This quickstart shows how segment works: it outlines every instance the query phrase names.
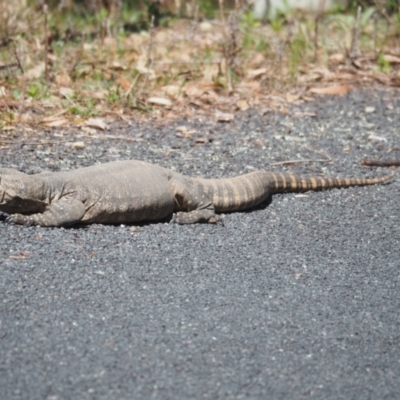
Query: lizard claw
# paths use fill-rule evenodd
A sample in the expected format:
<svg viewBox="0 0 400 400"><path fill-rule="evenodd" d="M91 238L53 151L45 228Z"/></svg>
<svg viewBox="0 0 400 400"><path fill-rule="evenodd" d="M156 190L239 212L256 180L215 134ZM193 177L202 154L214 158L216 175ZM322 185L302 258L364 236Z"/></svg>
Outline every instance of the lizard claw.
<svg viewBox="0 0 400 400"><path fill-rule="evenodd" d="M10 215L4 212L0 212L0 221L7 222L7 218L8 219Z"/></svg>
<svg viewBox="0 0 400 400"><path fill-rule="evenodd" d="M215 215L211 217L207 220L207 223L216 224L223 219L219 216Z"/></svg>
<svg viewBox="0 0 400 400"><path fill-rule="evenodd" d="M216 215L212 217L206 222L214 224L219 224L223 226L225 226L224 223L224 218L222 216Z"/></svg>
<svg viewBox="0 0 400 400"><path fill-rule="evenodd" d="M28 219L25 215L19 214L11 214L10 216L9 214L5 220L6 223L21 225L31 226L33 225L32 221Z"/></svg>

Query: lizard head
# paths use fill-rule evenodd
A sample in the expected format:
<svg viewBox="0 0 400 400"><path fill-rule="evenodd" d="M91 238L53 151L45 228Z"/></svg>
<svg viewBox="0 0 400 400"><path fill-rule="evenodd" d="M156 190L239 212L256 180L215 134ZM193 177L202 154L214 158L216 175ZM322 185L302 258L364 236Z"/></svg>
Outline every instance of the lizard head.
<svg viewBox="0 0 400 400"><path fill-rule="evenodd" d="M0 211L10 214L17 213L27 214L41 212L45 209L46 204L33 196L32 195L32 187L36 183L31 181L31 177L21 172L12 169L4 168L0 168Z"/></svg>

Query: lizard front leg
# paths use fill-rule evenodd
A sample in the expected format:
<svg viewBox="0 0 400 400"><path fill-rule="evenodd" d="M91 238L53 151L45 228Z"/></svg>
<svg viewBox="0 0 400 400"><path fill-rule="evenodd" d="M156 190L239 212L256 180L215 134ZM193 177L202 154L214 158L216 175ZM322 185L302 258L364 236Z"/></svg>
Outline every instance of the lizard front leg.
<svg viewBox="0 0 400 400"><path fill-rule="evenodd" d="M12 214L6 219L6 222L17 224L35 225L47 227L54 226L68 226L79 222L85 214L85 206L81 201L71 198L63 198L50 204L43 213L31 214L32 215Z"/></svg>

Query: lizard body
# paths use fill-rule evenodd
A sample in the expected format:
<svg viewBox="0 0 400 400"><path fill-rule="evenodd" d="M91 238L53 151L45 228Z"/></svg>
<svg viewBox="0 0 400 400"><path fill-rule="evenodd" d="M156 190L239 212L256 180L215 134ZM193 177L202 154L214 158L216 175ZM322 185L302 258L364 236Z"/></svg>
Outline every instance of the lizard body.
<svg viewBox="0 0 400 400"><path fill-rule="evenodd" d="M215 222L219 219L215 212L226 212L250 209L262 203L273 193L288 192L296 192L378 184L390 179L394 173L378 178L338 178L304 177L292 174L258 171L227 179L213 179L191 178L165 168L142 161L126 160L97 165L64 172L48 172L32 175L28 175L12 169L0 168L0 211L10 214L7 220L17 224L28 224L44 226L68 226L78 223L92 223L115 224L162 220L172 215L175 222L181 224L201 222Z"/></svg>

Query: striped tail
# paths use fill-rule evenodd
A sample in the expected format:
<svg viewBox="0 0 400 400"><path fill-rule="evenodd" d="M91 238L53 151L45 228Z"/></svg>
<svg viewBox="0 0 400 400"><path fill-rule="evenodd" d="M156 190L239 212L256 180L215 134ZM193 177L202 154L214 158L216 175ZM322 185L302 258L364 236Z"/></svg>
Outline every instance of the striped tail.
<svg viewBox="0 0 400 400"><path fill-rule="evenodd" d="M312 190L321 190L333 188L347 188L353 186L364 186L382 183L388 180L394 176L395 172L389 174L378 178L335 178L313 177L305 177L291 174L271 173L271 176L274 181L274 188L273 193L288 192L302 192Z"/></svg>
<svg viewBox="0 0 400 400"><path fill-rule="evenodd" d="M394 176L394 172L388 175L378 178L364 179L366 178L336 178L306 177L290 174L284 174L261 171L257 171L248 174L232 178L224 179L207 179L197 178L191 179L192 184L197 187L200 193L204 193L212 202L216 211L221 212L244 210L249 209L258 205L265 201L271 194L283 192L303 192L311 190L320 190L332 188L342 188L353 186L361 186L377 184L384 182Z"/></svg>

